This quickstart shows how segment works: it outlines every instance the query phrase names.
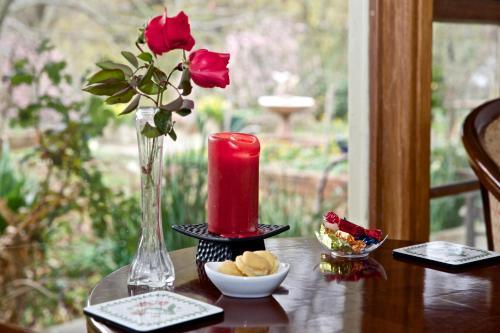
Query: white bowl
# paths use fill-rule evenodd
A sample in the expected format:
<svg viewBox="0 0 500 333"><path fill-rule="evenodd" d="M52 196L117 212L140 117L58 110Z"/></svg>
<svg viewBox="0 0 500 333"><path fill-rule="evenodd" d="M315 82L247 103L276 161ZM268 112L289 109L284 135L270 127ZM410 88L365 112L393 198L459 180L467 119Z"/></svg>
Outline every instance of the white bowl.
<svg viewBox="0 0 500 333"><path fill-rule="evenodd" d="M223 262L207 262L205 265L205 272L214 285L226 296L242 298L257 298L266 297L272 294L275 289L280 285L287 275L290 267L290 265L286 263L280 263L278 270L276 273L270 275L254 277L243 277L230 275L218 272L218 267Z"/></svg>

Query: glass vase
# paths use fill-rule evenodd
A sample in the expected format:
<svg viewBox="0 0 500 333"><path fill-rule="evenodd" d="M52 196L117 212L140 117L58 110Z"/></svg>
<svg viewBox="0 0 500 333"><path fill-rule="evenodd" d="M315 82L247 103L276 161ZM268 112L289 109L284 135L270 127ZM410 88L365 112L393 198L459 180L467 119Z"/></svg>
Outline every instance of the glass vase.
<svg viewBox="0 0 500 333"><path fill-rule="evenodd" d="M172 287L175 279L174 267L165 246L162 227L161 206L162 157L164 136L149 138L140 133L146 124L154 126L153 118L155 113L154 108L139 108L136 112L136 126L141 176L141 204L142 210L141 233L137 251L131 265L128 280L129 287L135 287L139 290Z"/></svg>

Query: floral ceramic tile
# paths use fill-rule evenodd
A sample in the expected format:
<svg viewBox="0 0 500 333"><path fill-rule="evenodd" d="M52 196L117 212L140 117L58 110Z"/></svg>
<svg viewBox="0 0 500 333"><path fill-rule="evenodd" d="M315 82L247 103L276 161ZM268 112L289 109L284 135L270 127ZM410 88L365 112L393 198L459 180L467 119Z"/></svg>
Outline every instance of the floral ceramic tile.
<svg viewBox="0 0 500 333"><path fill-rule="evenodd" d="M419 258L453 266L458 266L495 258L500 259L500 253L490 251L453 243L441 241L436 241L405 247L393 250L394 255L401 255Z"/></svg>
<svg viewBox="0 0 500 333"><path fill-rule="evenodd" d="M145 332L159 329L222 313L223 309L203 302L170 292L164 291L157 291L148 293L86 307L83 311L87 314L135 331Z"/></svg>

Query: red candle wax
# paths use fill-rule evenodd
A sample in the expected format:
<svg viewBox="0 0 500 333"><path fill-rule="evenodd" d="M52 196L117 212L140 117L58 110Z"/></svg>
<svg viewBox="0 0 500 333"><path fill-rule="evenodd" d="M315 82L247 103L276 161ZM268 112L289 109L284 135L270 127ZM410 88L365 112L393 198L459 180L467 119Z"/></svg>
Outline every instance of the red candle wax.
<svg viewBox="0 0 500 333"><path fill-rule="evenodd" d="M258 234L258 200L260 143L256 136L248 134L224 132L210 135L208 139L208 228L209 232L232 238L243 237Z"/></svg>

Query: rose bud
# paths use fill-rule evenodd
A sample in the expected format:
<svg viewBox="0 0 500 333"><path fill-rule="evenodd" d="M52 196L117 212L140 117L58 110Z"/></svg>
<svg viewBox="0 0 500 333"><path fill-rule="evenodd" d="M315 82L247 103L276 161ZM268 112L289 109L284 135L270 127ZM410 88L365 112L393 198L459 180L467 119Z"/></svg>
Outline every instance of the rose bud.
<svg viewBox="0 0 500 333"><path fill-rule="evenodd" d="M191 53L189 56L189 72L194 83L201 87L208 88L218 87L225 88L230 82L229 75L229 71L227 67L230 57L229 53L222 53L212 52L205 49L201 49Z"/></svg>
<svg viewBox="0 0 500 333"><path fill-rule="evenodd" d="M168 18L165 8L164 14L153 18L148 24L144 31L144 35L149 48L155 54L160 55L174 49L181 49L189 51L193 48L195 41L191 34L188 16L182 11L174 17Z"/></svg>

